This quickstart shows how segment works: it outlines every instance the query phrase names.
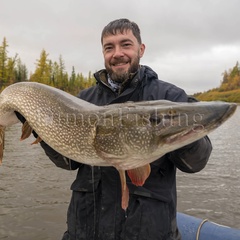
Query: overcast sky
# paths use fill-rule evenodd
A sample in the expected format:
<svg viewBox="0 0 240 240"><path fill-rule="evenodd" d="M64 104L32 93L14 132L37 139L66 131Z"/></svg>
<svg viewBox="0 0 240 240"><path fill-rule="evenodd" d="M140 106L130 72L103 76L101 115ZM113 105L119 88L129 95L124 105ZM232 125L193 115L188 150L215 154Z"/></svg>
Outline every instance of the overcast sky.
<svg viewBox="0 0 240 240"><path fill-rule="evenodd" d="M58 61L60 55L62 55L67 70L70 75L73 65L76 72L81 72L85 75L90 71L94 72L104 67L101 49L100 37L103 27L113 20L119 18L128 18L138 24L141 30L143 42L146 46L146 51L141 63L149 66L157 72L160 79L170 82L184 89L190 94L201 91L205 91L215 87L219 87L223 71L233 67L240 58L240 19L239 14L240 0L123 0L119 1L101 0L23 0L0 0L0 42L5 36L9 45L9 56L13 58L17 52L30 73L35 70L35 64L43 48L48 53L51 60Z"/></svg>

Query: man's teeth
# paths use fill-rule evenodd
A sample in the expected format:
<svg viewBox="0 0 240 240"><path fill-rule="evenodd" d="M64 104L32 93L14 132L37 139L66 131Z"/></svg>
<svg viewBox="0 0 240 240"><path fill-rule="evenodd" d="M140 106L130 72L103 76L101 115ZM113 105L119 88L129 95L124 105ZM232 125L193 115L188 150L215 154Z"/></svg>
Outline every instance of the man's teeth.
<svg viewBox="0 0 240 240"><path fill-rule="evenodd" d="M114 64L114 66L119 66L127 64L128 63L117 63L119 64Z"/></svg>

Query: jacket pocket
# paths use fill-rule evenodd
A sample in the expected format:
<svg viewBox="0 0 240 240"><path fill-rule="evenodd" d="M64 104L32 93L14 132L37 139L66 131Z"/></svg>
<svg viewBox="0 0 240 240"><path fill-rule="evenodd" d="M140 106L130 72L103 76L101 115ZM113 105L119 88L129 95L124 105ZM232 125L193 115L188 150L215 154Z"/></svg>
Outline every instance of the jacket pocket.
<svg viewBox="0 0 240 240"><path fill-rule="evenodd" d="M141 196L135 196L131 198L131 199L127 213L128 214L125 223L124 229L122 234L121 239L128 240L166 240L173 239L169 237L171 234L171 222L170 215L169 204L164 202L153 199L140 197Z"/></svg>

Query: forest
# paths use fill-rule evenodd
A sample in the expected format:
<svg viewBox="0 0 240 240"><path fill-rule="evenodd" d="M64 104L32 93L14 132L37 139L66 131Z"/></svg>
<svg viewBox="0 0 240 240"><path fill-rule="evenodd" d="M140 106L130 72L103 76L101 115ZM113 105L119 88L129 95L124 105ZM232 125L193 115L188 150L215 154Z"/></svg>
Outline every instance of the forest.
<svg viewBox="0 0 240 240"><path fill-rule="evenodd" d="M227 71L226 69L222 74L222 79L219 87L217 88L211 89L207 91L202 93L202 92L194 94L194 97L201 101L217 101L215 100L230 102L240 103L240 69L239 62L236 62L235 66L234 66Z"/></svg>
<svg viewBox="0 0 240 240"><path fill-rule="evenodd" d="M14 83L22 81L33 81L42 83L61 89L74 95L76 95L83 89L87 88L96 84L95 79L90 70L87 77L80 73L76 73L73 65L71 74L68 74L66 70L64 61L61 55L59 57L58 62L49 59L49 55L45 49L42 50L39 57L36 61L36 67L33 73L29 74L26 65L21 60L17 53L14 57L8 56L8 44L5 36L0 47L0 91L2 90L7 86ZM219 100L223 101L240 103L240 67L237 61L236 65L222 73L222 79L219 87L203 92L196 93L192 95L201 101L214 101Z"/></svg>
<svg viewBox="0 0 240 240"><path fill-rule="evenodd" d="M59 57L58 62L52 60L48 58L49 54L43 49L40 54L39 59L36 60L36 67L33 73L29 74L26 66L21 60L17 53L14 57L8 57L8 44L6 38L4 38L2 43L0 46L0 92L7 86L14 83L24 81L30 81L43 83L63 90L72 94L77 95L81 90L91 86L95 85L95 79L90 70L88 76L85 76L81 73L76 73L73 65L71 75L68 74L66 70L64 61L61 55Z"/></svg>

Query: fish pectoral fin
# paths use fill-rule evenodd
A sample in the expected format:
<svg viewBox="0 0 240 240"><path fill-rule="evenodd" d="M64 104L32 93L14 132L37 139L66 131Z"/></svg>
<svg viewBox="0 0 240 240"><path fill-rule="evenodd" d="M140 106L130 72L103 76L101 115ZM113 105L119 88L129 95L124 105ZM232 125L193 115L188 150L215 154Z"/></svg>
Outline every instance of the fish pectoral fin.
<svg viewBox="0 0 240 240"><path fill-rule="evenodd" d="M35 141L31 143L31 145L36 144L37 144L43 140L38 136Z"/></svg>
<svg viewBox="0 0 240 240"><path fill-rule="evenodd" d="M126 178L125 171L123 170L118 170L119 172L121 182L122 192L122 198L121 205L122 209L126 210L128 206L129 198L129 190L126 183Z"/></svg>
<svg viewBox="0 0 240 240"><path fill-rule="evenodd" d="M127 170L128 175L130 178L133 184L135 184L137 186L142 186L145 182L148 177L149 177L151 170L150 164L146 164L148 165L144 165L144 166L129 170Z"/></svg>
<svg viewBox="0 0 240 240"><path fill-rule="evenodd" d="M29 137L31 134L33 130L32 128L27 121L25 121L22 126L22 134L20 140L23 140Z"/></svg>
<svg viewBox="0 0 240 240"><path fill-rule="evenodd" d="M33 131L32 127L31 127L27 121L25 121L22 126L22 134L20 140L23 140L29 137ZM38 136L35 141L31 143L31 145L36 144L37 144L43 140Z"/></svg>
<svg viewBox="0 0 240 240"><path fill-rule="evenodd" d="M0 126L0 166L2 164L3 154L4 149L4 145L5 131L5 127Z"/></svg>

